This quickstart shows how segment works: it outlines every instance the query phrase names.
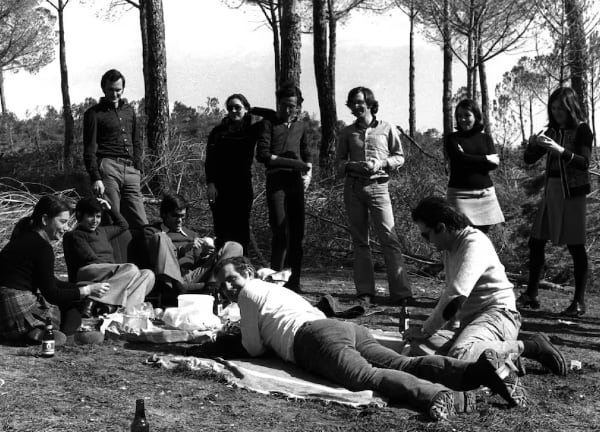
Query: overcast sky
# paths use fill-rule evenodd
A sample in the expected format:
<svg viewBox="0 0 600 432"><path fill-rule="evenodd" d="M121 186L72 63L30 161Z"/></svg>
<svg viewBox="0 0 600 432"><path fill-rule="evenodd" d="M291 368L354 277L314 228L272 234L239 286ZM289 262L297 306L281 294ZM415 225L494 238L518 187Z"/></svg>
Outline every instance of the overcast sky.
<svg viewBox="0 0 600 432"><path fill-rule="evenodd" d="M252 105L272 107L274 103L274 78L271 31L261 22L261 15L256 7L230 10L218 0L163 0L165 16L169 100L172 105L176 101L195 107L204 105L207 97L216 96L223 102L230 93L245 93ZM344 104L347 90L360 84L372 88L381 105L379 117L406 127L408 122L408 20L399 10L385 15L367 15L356 12L338 32L337 81L336 96L339 117L348 123L352 118ZM101 97L99 81L103 72L113 67L121 70L127 78L125 97L135 101L143 96L140 32L137 10L131 10L110 21L98 16L98 6L109 1L89 1L85 4L72 0L65 11L66 43L71 102L78 103L89 97ZM34 75L25 73L7 74L5 84L7 107L20 117L43 110L46 105L61 106L60 79L58 59ZM441 130L442 53L439 47L426 42L418 35L416 57L417 129L424 130L434 127ZM304 109L318 117L318 107L312 60L312 36L307 34L303 38L301 86L305 96ZM501 56L488 64L489 89L492 95L496 81L518 60L516 56ZM455 89L465 84L464 68L456 63L454 81Z"/></svg>

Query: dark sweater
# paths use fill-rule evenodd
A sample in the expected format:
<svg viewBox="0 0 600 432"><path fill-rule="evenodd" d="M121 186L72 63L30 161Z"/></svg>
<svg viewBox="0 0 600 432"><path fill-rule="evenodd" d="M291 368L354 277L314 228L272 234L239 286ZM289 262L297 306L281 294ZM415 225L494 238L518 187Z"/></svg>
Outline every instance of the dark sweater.
<svg viewBox="0 0 600 432"><path fill-rule="evenodd" d="M124 100L120 101L118 108L102 98L98 104L85 111L83 125L84 163L92 181L100 180L99 160L103 158L123 158L132 160L135 167L141 170L142 146L134 108Z"/></svg>
<svg viewBox="0 0 600 432"><path fill-rule="evenodd" d="M253 116L247 115L238 129L234 128L231 121L226 118L210 132L207 143L205 167L206 177L206 183L214 183L217 188L238 187L245 182L251 183L251 170L258 133L258 124Z"/></svg>
<svg viewBox="0 0 600 432"><path fill-rule="evenodd" d="M447 156L450 162L450 175L448 187L468 189L483 189L494 186L488 172L497 168L497 166L487 160L486 155L491 155L496 153L492 139L490 136L479 131L470 131L466 132L458 131L447 136L444 143ZM463 151L459 151L459 144Z"/></svg>
<svg viewBox="0 0 600 432"><path fill-rule="evenodd" d="M63 241L63 246L68 267L70 280L75 280L76 274L80 268L90 264L111 263L115 263L114 252L111 244L111 240L128 229L128 225L126 221L118 212L111 211L111 215L115 225L103 226L99 226L95 231L88 231L78 227L72 231L65 233Z"/></svg>
<svg viewBox="0 0 600 432"><path fill-rule="evenodd" d="M54 253L51 245L36 232L29 231L22 233L8 243L0 253L0 286L36 293L38 289L44 298L51 303L60 306L69 304L80 299L79 289L75 285L57 280L54 274Z"/></svg>
<svg viewBox="0 0 600 432"><path fill-rule="evenodd" d="M312 161L309 145L309 137L307 124L303 120L292 121L289 126L277 118L272 121L268 120L261 121L262 129L257 143L256 156L256 160L266 165L267 172L283 170L291 171L295 169L291 168L280 167L276 162L272 161L271 156L274 155L294 160L300 160L306 163L311 163Z"/></svg>

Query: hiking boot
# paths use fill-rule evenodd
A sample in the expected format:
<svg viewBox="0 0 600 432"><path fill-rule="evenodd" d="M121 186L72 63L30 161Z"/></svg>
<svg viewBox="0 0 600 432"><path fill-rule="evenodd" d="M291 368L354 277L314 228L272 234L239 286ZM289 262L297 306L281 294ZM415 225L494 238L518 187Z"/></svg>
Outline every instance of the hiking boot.
<svg viewBox="0 0 600 432"><path fill-rule="evenodd" d="M476 363L476 367L481 374L482 384L490 388L491 392L499 395L506 400L511 407L516 406L523 407L527 406L528 401L527 394L519 379L516 372L512 370L507 364L504 357L492 349L486 349L480 356Z"/></svg>
<svg viewBox="0 0 600 432"><path fill-rule="evenodd" d="M476 393L473 391L467 391L463 392L455 391L454 394L454 408L456 413L470 413L476 411Z"/></svg>
<svg viewBox="0 0 600 432"><path fill-rule="evenodd" d="M542 364L542 365L553 373L560 376L567 376L567 362L562 354L551 342L548 336L542 333L537 333L530 338L539 348L538 353L530 357L538 361Z"/></svg>
<svg viewBox="0 0 600 432"><path fill-rule="evenodd" d="M516 301L516 305L518 309L530 308L533 309L539 309L540 307L540 303L537 298L537 296L535 297L531 296L526 293L522 293Z"/></svg>
<svg viewBox="0 0 600 432"><path fill-rule="evenodd" d="M586 307L585 303L581 302L573 301L569 307L560 313L561 315L569 317L576 318L582 316L586 313Z"/></svg>
<svg viewBox="0 0 600 432"><path fill-rule="evenodd" d="M435 395L428 408L427 412L430 418L435 421L445 420L452 416L456 414L454 403L455 405L454 395L453 391L447 390L449 391L441 391Z"/></svg>

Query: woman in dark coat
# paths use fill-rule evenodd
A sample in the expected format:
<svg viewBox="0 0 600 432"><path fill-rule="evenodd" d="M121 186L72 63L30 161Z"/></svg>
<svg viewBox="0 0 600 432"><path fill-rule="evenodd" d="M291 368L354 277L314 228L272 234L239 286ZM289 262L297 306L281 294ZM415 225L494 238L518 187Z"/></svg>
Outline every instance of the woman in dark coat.
<svg viewBox="0 0 600 432"><path fill-rule="evenodd" d="M251 169L257 137L257 118L248 113L251 105L243 94L233 94L226 99L227 117L209 133L207 145L205 167L208 201L213 214L214 227L217 250L227 241L234 241L239 243L243 246L245 256L248 252L250 216L253 200L252 175Z"/></svg>
<svg viewBox="0 0 600 432"><path fill-rule="evenodd" d="M576 93L570 88L564 87L553 91L548 102L548 129L541 133L531 137L524 154L525 162L531 164L546 156L545 188L542 200L538 209L529 240L530 255L529 262L529 278L527 291L521 295L517 302L518 307L539 308L538 291L539 280L544 263L544 250L546 242L550 240L556 245L566 244L574 263L575 292L573 302L561 313L566 316L575 317L585 314L586 308L584 297L588 273L588 261L585 247L586 235L586 196L591 190L588 170L592 147L593 136L589 126L585 123Z"/></svg>
<svg viewBox="0 0 600 432"><path fill-rule="evenodd" d="M73 334L80 325L81 319L77 309L80 300L91 294L102 295L108 291L108 284L100 283L83 286L78 286L56 280L54 273L54 254L51 242L60 239L67 228L69 217L69 206L57 196L45 195L38 201L31 216L24 218L17 223L10 241L0 252L0 339L19 342L39 342L43 334L46 319L50 317L55 328L59 328L67 334ZM56 329L55 336L57 341L64 340L65 335Z"/></svg>

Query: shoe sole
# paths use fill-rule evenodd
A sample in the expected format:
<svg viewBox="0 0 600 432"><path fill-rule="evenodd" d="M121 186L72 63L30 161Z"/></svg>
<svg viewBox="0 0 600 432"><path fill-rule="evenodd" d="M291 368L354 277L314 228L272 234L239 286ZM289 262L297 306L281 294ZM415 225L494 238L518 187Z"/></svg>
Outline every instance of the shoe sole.
<svg viewBox="0 0 600 432"><path fill-rule="evenodd" d="M547 344L547 349L552 353L551 357L554 359L559 358L557 371L553 369L555 368L545 366L555 374L561 376L567 376L567 364L566 360L563 355L552 343L547 335L542 333L537 333L539 334L535 335L542 339Z"/></svg>
<svg viewBox="0 0 600 432"><path fill-rule="evenodd" d="M528 399L527 394L520 381L516 373L510 369L503 357L494 350L485 350L479 359L484 359L485 365L490 378L489 386L493 393L499 394L512 407L516 406L523 407L527 406Z"/></svg>
<svg viewBox="0 0 600 432"><path fill-rule="evenodd" d="M438 421L445 420L451 417L456 414L454 403L454 393L451 391L444 391L437 394L434 398L428 410L429 417L434 421Z"/></svg>

